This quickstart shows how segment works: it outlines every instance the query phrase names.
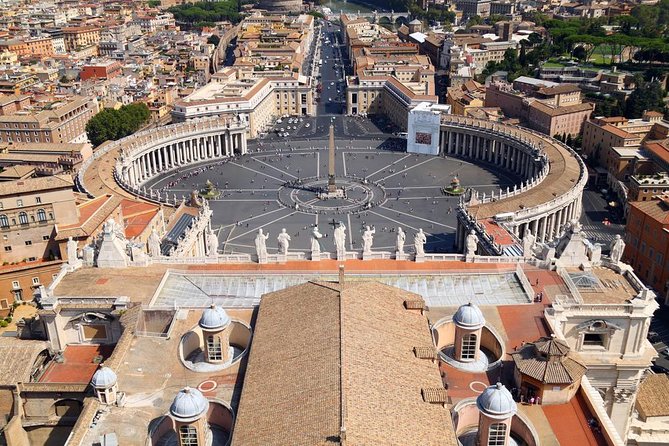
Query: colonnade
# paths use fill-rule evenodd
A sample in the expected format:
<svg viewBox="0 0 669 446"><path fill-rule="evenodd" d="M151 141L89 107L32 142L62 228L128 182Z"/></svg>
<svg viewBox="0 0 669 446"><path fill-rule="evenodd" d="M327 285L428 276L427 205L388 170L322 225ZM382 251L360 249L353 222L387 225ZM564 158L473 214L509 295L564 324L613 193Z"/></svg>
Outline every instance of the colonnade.
<svg viewBox="0 0 669 446"><path fill-rule="evenodd" d="M582 211L581 197L587 178L585 167L579 157L567 147L558 142L529 130L499 124L475 122L477 120L454 118L450 120L442 117L440 133L440 154L461 157L490 164L521 177L521 185L506 193L502 191L478 203L478 209L468 211L472 203L461 202L458 214L458 228L456 236L456 246L462 250L467 235L473 228L489 254L501 255L504 250L498 234L497 239L489 233L482 220L491 219L504 228L519 242L529 229L539 243L548 242L559 236L564 225L573 219L579 219ZM577 180L571 183L563 181L559 187L554 178L580 172ZM553 176L550 193L540 186L549 173Z"/></svg>
<svg viewBox="0 0 669 446"><path fill-rule="evenodd" d="M229 121L220 121L211 120L195 123L190 122L172 125L169 129L156 129L152 132L142 135L141 140L129 138L120 141L124 146L122 150L123 155L115 168L118 181L129 190L138 190L141 185L156 175L176 168L203 161L230 157L247 153L246 130L243 125L230 125Z"/></svg>
<svg viewBox="0 0 669 446"><path fill-rule="evenodd" d="M493 164L518 175L525 180L533 178L540 173L545 162L538 150L508 138L491 139L489 134L474 132L466 132L442 129L440 137L440 154L464 157Z"/></svg>

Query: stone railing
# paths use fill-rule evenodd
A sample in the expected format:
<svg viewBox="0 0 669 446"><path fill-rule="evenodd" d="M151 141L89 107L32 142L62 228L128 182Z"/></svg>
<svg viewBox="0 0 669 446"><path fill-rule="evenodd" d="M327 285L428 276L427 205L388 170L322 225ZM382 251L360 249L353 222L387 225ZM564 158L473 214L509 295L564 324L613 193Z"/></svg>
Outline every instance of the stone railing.
<svg viewBox="0 0 669 446"><path fill-rule="evenodd" d="M542 147L545 142L545 135L523 128L523 130L503 124L452 115L442 115L441 124L450 127L454 127L476 132L480 136L488 139L492 133L496 140L509 143L509 145L519 150L524 151L527 155L539 158L538 162L542 165L538 174L521 182L520 186L514 185L513 189L507 186L506 190L500 189L496 195L493 191L488 197L485 193L481 196L475 191L475 197L479 203L486 203L515 196L539 185L548 175L550 168L549 161ZM527 132L535 136L540 134L541 138L528 138Z"/></svg>
<svg viewBox="0 0 669 446"><path fill-rule="evenodd" d="M97 160L108 153L117 151L118 154L113 172L114 178L121 187L134 194L141 192L133 189L128 189L128 186L120 182L118 173L121 156L128 157L136 156L148 149L164 143L171 142L181 137L187 137L197 132L217 130L227 130L238 124L232 118L217 118L196 119L181 123L172 124L162 127L144 130L116 141L109 141L98 147L90 158L83 161L76 176L75 181L78 190L93 196L86 186L85 177L88 168Z"/></svg>

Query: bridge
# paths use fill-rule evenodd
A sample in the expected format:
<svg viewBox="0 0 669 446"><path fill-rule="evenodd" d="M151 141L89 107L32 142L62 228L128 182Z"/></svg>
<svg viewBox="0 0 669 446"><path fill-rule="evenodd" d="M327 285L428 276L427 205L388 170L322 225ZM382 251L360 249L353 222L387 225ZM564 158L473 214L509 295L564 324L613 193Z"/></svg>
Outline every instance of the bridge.
<svg viewBox="0 0 669 446"><path fill-rule="evenodd" d="M388 23L405 22L409 22L411 18L410 12L406 11L405 12L387 11L380 12L376 10L370 13L349 13L348 16L354 16L360 18L364 18L368 19L372 23L380 23L384 18Z"/></svg>

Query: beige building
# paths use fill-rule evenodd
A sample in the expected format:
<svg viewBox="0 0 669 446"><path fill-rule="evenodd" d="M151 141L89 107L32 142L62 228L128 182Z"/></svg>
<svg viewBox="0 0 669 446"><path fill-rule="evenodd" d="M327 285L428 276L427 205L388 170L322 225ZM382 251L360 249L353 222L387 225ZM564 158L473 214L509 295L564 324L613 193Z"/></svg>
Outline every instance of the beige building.
<svg viewBox="0 0 669 446"><path fill-rule="evenodd" d="M57 259L65 257L53 240L55 224L64 225L78 222L78 216L73 189L74 184L70 176L58 175L49 177L29 179L13 182L0 183L0 232L2 232L2 259L6 262L20 262L24 260L34 261L44 259Z"/></svg>
<svg viewBox="0 0 669 446"><path fill-rule="evenodd" d="M173 121L180 122L196 118L228 115L235 115L248 125L247 133L250 138L254 138L274 123L275 118L285 115L298 116L314 116L315 110L310 78L295 73L280 71L265 74L251 70L243 71L238 68L226 68L212 76L211 82L183 99L176 101L172 114Z"/></svg>
<svg viewBox="0 0 669 446"><path fill-rule="evenodd" d="M85 125L98 111L97 99L76 96L71 98L56 100L49 104L40 108L23 108L13 113L0 116L0 143L83 143L88 141L85 131Z"/></svg>
<svg viewBox="0 0 669 446"><path fill-rule="evenodd" d="M68 27L62 28L62 33L64 38L67 51L72 51L96 45L100 42L100 28L93 26L82 26L80 27Z"/></svg>

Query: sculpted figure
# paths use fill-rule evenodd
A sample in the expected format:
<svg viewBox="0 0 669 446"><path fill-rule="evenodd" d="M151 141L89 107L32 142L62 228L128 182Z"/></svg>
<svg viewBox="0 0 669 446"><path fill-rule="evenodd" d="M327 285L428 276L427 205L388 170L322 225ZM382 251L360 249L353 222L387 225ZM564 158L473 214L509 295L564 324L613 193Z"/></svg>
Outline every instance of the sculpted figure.
<svg viewBox="0 0 669 446"><path fill-rule="evenodd" d="M425 255L424 246L427 240L422 228L420 228L418 232L415 234L414 241L414 246L416 253L417 256L421 256Z"/></svg>
<svg viewBox="0 0 669 446"><path fill-rule="evenodd" d="M312 230L311 245L311 249L312 253L317 253L320 255L321 248L320 244L320 240L323 236L319 231L317 226L315 226Z"/></svg>
<svg viewBox="0 0 669 446"><path fill-rule="evenodd" d="M345 244L346 240L346 227L343 222L340 221L338 225L334 231L334 241L336 249L337 255L337 259L344 259L346 254L346 248Z"/></svg>
<svg viewBox="0 0 669 446"><path fill-rule="evenodd" d="M156 257L160 256L160 238L158 234L154 228L151 233L148 239L148 243L149 255L152 257Z"/></svg>
<svg viewBox="0 0 669 446"><path fill-rule="evenodd" d="M269 237L269 232L268 234L264 234L262 229L259 229L255 241L256 252L259 258L266 258L267 256L266 241Z"/></svg>
<svg viewBox="0 0 669 446"><path fill-rule="evenodd" d="M66 246L68 261L69 264L74 264L78 258L77 255L77 242L72 239L72 237L69 237Z"/></svg>
<svg viewBox="0 0 669 446"><path fill-rule="evenodd" d="M532 233L529 227L526 231L522 241L523 243L523 253L524 257L531 257L533 252L533 248L535 243L536 237Z"/></svg>
<svg viewBox="0 0 669 446"><path fill-rule="evenodd" d="M476 254L479 239L476 235L474 230L471 230L469 235L467 236L466 243L466 250L465 252L466 256L472 256Z"/></svg>
<svg viewBox="0 0 669 446"><path fill-rule="evenodd" d="M277 238L278 242L279 252L282 255L287 255L288 250L291 239L290 235L287 233L285 228L283 228Z"/></svg>
<svg viewBox="0 0 669 446"><path fill-rule="evenodd" d="M217 256L218 252L218 247L219 243L218 238L215 232L214 232L211 228L207 234L207 238L208 252L209 257L213 257Z"/></svg>
<svg viewBox="0 0 669 446"><path fill-rule="evenodd" d="M404 253L404 245L406 238L406 234L401 227L397 227L396 246L396 251L401 255L405 254Z"/></svg>
<svg viewBox="0 0 669 446"><path fill-rule="evenodd" d="M371 229L370 226L366 226L366 228L364 232L362 237L363 243L363 252L366 253L371 253L371 248L373 244L373 236L375 233L375 228Z"/></svg>
<svg viewBox="0 0 669 446"><path fill-rule="evenodd" d="M625 244L624 240L622 239L620 235L616 235L612 241L610 245L610 259L613 264L618 264L620 261L624 252Z"/></svg>

